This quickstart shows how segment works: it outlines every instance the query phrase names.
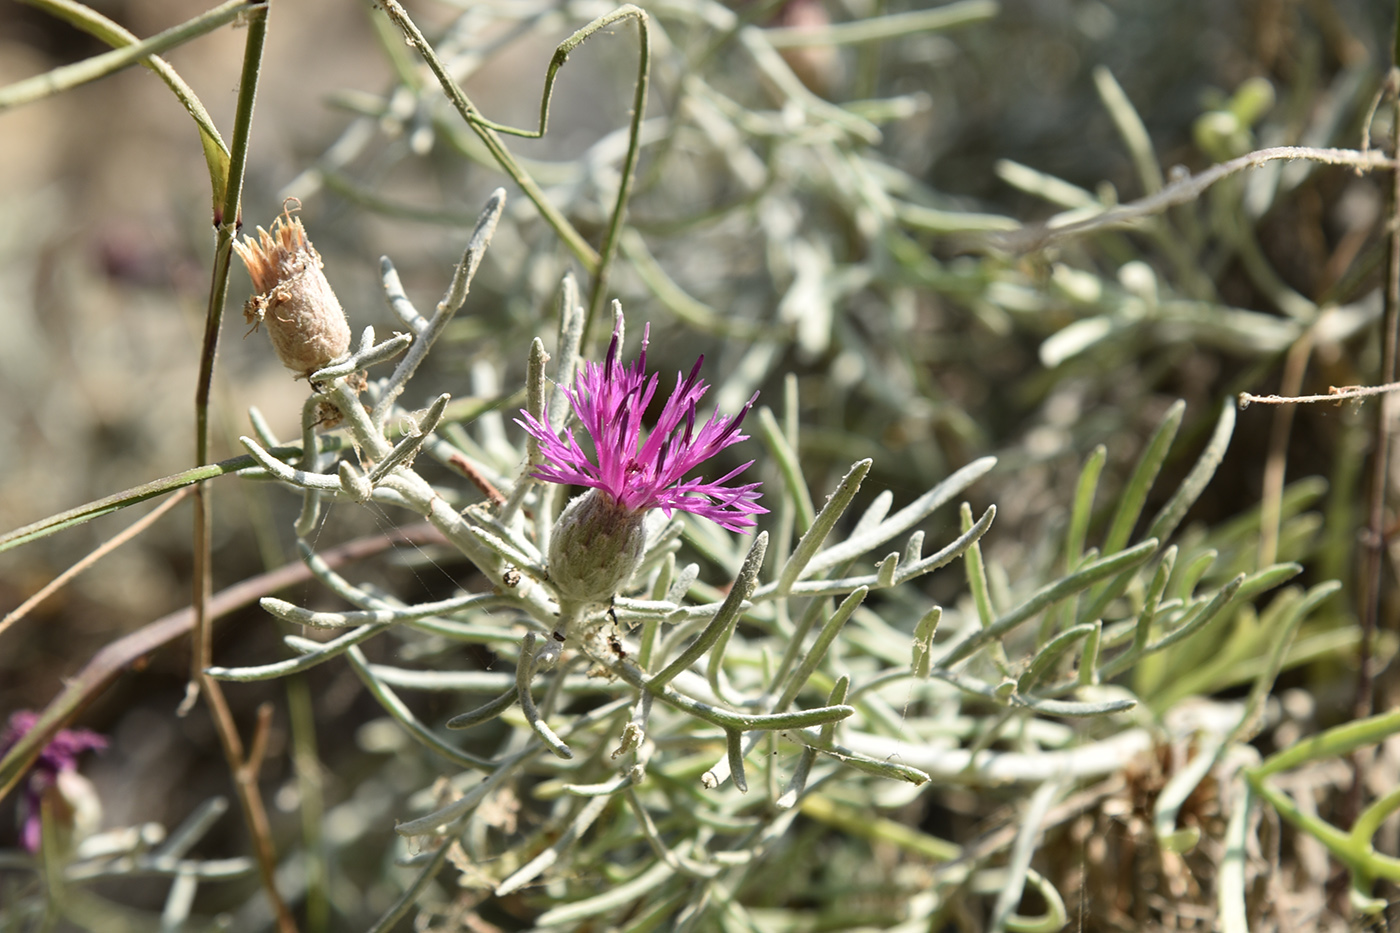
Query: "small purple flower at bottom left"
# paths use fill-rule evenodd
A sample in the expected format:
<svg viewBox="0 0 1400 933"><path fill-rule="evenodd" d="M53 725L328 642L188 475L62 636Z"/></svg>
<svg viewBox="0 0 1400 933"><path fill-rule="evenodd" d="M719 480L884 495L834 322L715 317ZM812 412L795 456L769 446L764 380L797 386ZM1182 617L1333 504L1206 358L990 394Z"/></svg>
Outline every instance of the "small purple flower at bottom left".
<svg viewBox="0 0 1400 933"><path fill-rule="evenodd" d="M61 774L77 772L79 758L85 751L105 749L109 741L103 736L88 729L65 729L59 731L40 753L29 773L20 806L21 842L29 852L38 852L42 833L41 818L43 794L50 788L59 785ZM0 757L2 757L33 729L41 716L33 711L22 710L12 714L0 736Z"/></svg>

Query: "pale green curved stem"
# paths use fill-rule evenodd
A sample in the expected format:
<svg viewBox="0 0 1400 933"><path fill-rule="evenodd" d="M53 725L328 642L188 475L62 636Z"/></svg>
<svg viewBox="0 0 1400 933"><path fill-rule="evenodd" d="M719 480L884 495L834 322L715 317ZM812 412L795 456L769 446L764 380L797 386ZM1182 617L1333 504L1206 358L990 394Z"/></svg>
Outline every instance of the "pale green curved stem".
<svg viewBox="0 0 1400 933"><path fill-rule="evenodd" d="M152 54L139 62L164 80L194 121L199 131L209 173L215 210L227 183L229 150L202 103L192 89L164 59ZM141 41L136 35L86 5L69 0L21 0L65 21L116 48L135 45Z"/></svg>
<svg viewBox="0 0 1400 933"><path fill-rule="evenodd" d="M230 0L217 7L148 39L25 79L0 89L0 111L37 101L127 68L145 58L178 46L227 24L252 9L265 6L263 0Z"/></svg>

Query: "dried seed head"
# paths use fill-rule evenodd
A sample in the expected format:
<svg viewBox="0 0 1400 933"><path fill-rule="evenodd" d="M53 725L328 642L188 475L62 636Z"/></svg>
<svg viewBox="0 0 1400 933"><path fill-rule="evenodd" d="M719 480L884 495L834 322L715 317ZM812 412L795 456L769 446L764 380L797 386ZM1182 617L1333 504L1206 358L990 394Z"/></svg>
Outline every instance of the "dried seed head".
<svg viewBox="0 0 1400 933"><path fill-rule="evenodd" d="M257 294L249 298L244 308L245 318L256 330L259 324L266 324L274 349L283 364L303 378L349 353L351 335L346 316L323 273L321 258L313 247L300 220L291 215L301 204L290 197L284 204L284 211L273 223L271 233L258 226L256 241L250 235L232 245L246 266Z"/></svg>

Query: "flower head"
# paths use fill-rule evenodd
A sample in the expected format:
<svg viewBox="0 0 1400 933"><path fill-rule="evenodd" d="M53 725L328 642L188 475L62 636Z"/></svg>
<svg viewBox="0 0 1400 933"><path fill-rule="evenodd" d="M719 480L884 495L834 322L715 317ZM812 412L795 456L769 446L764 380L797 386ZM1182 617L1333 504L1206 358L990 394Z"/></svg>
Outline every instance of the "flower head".
<svg viewBox="0 0 1400 933"><path fill-rule="evenodd" d="M296 199L288 199L280 216L273 223L271 233L258 226L256 240L250 235L232 245L246 266L257 294L249 298L244 309L246 322L256 327L266 323L274 348L283 365L305 378L349 352L351 335L346 316L322 270L322 261L307 235L302 222L291 214Z"/></svg>
<svg viewBox="0 0 1400 933"><path fill-rule="evenodd" d="M63 776L76 773L79 756L84 752L105 748L108 743L105 737L86 729L66 729L58 732L39 754L29 774L23 799L21 841L30 852L38 852L41 835L41 807L44 793L52 787L60 787ZM25 709L12 714L0 736L0 757L2 757L33 729L40 717L37 713Z"/></svg>
<svg viewBox="0 0 1400 933"><path fill-rule="evenodd" d="M532 475L536 478L555 483L587 486L606 494L617 507L635 515L657 507L669 516L677 509L708 518L730 531L745 533L756 524L754 516L768 511L757 504L760 482L725 486L754 462L750 461L714 480L686 476L722 450L749 437L738 432L758 393L733 417L719 415L717 409L702 427L696 428L696 406L709 387L698 377L703 355L687 376L677 375L677 383L664 404L655 426L643 438L643 418L658 386L659 374L646 375L647 325L638 359L630 366L618 362L622 322L620 316L604 363L584 363L567 395L594 446L597 460L590 458L569 429L561 439L548 425L548 412L539 420L523 410L520 425L538 441L545 461Z"/></svg>

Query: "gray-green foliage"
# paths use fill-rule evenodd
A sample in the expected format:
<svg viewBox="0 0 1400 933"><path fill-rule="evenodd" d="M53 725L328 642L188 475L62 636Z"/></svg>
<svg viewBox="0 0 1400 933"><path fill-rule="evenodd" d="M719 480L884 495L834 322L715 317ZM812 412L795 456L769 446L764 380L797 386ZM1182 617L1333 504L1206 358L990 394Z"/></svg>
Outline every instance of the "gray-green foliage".
<svg viewBox="0 0 1400 933"><path fill-rule="evenodd" d="M358 585L322 564L307 538L300 545L316 576L357 609L317 613L271 597L262 606L284 622L350 631L323 643L288 635L296 656L257 667L214 670L218 678L244 681L279 677L344 657L390 717L450 768L451 786L422 814L399 823L417 877L376 928L414 908L450 857L462 868L461 885L500 897L526 890L537 927L567 926L594 917L615 925L644 907L659 923L706 927L767 901L748 886L783 863L798 813L874 842L890 831L883 821L842 820L841 814L910 798L897 787L951 781L991 787L1009 781L1039 786L1010 845L934 867L932 898L909 898L901 909L907 919L935 914L996 878L1007 886L1036 885L1051 909L1036 922L998 901L995 927L1055 926L1066 914L1052 884L1030 867L1030 851L1051 806L1076 783L1117 771L1129 755L1152 748L1158 727L1173 730L1172 689L1146 665L1170 654L1169 670L1200 670L1200 656L1250 623L1253 601L1300 572L1296 562L1225 574L1210 540L1164 546L1220 464L1236 419L1228 404L1196 464L1152 516L1144 508L1181 421L1182 405L1171 407L1120 494L1100 552L1083 548L1101 457L1089 458L1057 575L991 587L980 541L994 529L995 507L977 517L964 503L960 533L927 555L922 525L995 467L992 457L973 461L897 511L889 494L877 495L854 522L848 516L872 465L858 460L816 511L794 450L801 446L797 392L789 390L782 414L762 411L764 432L781 463L767 489L774 525L745 543L685 515L653 522L641 568L611 604L573 610L565 652L541 650L564 625L538 540L559 500L527 475L534 460L525 446L488 448L489 416L457 433L476 444L431 437L448 399L441 396L397 443L381 427L411 413L373 403L373 418L342 388L346 367L311 377L323 398L342 407L365 471L346 460L308 472L280 462L250 437L243 442L272 477L303 492L309 513L327 497L405 508L427 518L480 572L490 589L419 606ZM462 490L430 486L411 462L417 452L448 463L466 463L501 489L500 498L463 506ZM463 697L451 728L473 730L459 739L416 717L400 690L450 691ZM971 603L936 606L920 591L920 579L963 557ZM559 302L561 367L572 371L582 309L567 278ZM417 331L408 355L430 343L470 282L454 288L431 319L403 309L400 320ZM370 664L359 646L377 636L411 645L419 666ZM1263 614L1289 613L1288 635L1333 587L1324 584L1300 600L1285 590ZM462 669L456 645L486 644L506 671ZM479 257L505 205L498 192L482 217L467 253ZM1258 709L1258 697L1237 716L1219 715L1206 730L1218 747ZM957 845L906 828L898 840L906 850L957 853ZM370 401L399 395L402 368L370 385ZM1280 648L1253 678L1265 691L1286 659ZM1232 681L1221 671L1194 687L1208 693ZM501 808L520 808L520 827L502 828ZM369 334L360 358L381 356ZM600 876L617 883L597 894ZM688 544L704 556L688 564Z"/></svg>
<svg viewBox="0 0 1400 933"><path fill-rule="evenodd" d="M1063 211L1042 225L969 209L881 150L886 133L927 103L916 93L835 104L808 90L780 53L801 44L755 21L774 5L680 1L611 9L591 2L472 4L429 43L396 2L378 19L398 82L384 94L340 97L358 116L333 148L297 181L385 213L474 230L442 302L422 315L387 258L380 269L394 325L407 331L379 342L371 328L349 359L313 375L300 448L281 445L257 416L239 469L302 495L298 547L316 579L353 608L319 612L276 597L261 603L277 619L297 626L338 630L327 641L288 634L291 656L213 674L234 682L287 678L323 664L347 665L386 714L360 730L365 751L392 751L363 786L391 792L398 846L384 859L378 931L417 910L424 922L481 906L530 929L927 929L978 916L986 929L1055 930L1066 924L1075 891L1059 891L1047 841L1100 789L1161 754L1189 749L1148 805L1161 852L1179 854L1199 845L1186 802L1208 780L1221 787L1227 846L1214 892L1222 925L1245 929L1253 807L1263 801L1320 841L1350 870L1362 901L1376 879L1400 876L1373 838L1400 800L1389 794L1345 834L1279 788L1280 775L1381 741L1399 729L1393 714L1323 733L1260 764L1253 745L1279 673L1356 647L1354 629L1320 609L1339 586L1290 584L1315 555L1321 530L1332 543L1351 530L1315 511L1324 483L1299 480L1256 509L1210 528L1186 519L1221 467L1238 417L1221 403L1212 420L1182 402L1154 408L1139 367L1165 351L1222 349L1260 364L1306 337L1335 344L1367 325L1371 307L1349 295L1314 302L1270 269L1250 224L1299 185L1314 164L1383 165L1384 156L1333 148L1249 150L1265 105L1251 82L1201 119L1199 147L1220 163L1196 176L1165 172L1124 89L1102 68L1094 81L1146 197L1127 202L1003 160L995 171L1008 184ZM565 609L548 576L559 489L529 480L539 448L509 425L510 407L565 426L563 387L595 347L600 309L617 293L634 319L719 349L719 408L730 412L761 385L768 403L749 421L773 515L748 541L683 515L651 522L647 554L611 605ZM1051 457L1028 454L1009 428L935 377L940 363L962 380L995 382L989 363L1016 341L1030 341L1043 373L1004 395L1027 408L1066 400L1099 404L1085 422L1055 433L1053 456L1084 458L1078 444L1143 431L1143 445L1126 471L1096 447L1057 504L1062 520L1011 527L963 498L1016 499L1021 475ZM425 517L477 572L470 589L432 602L409 602L330 567L316 537L326 502ZM503 135L544 136L552 83L584 39L640 52L630 79L633 121L572 160L515 156ZM504 169L526 197L493 195L481 215L389 200L361 177L356 160L378 145L385 163L425 156L438 145L462 157L478 175ZM520 131L482 117L459 87L510 37L589 24L558 47L547 71L538 130ZM968 1L834 26L822 42L855 48L862 76L891 37L982 23L997 13L995 3ZM176 833L181 846L128 846L132 869L177 875L191 899L197 882L249 870L247 862L182 862L183 847L208 825ZM944 839L908 816L971 794L1000 824L978 839ZM470 357L475 403L465 415L446 393L424 390L429 351L446 345ZM1270 311L1235 306L1222 299L1217 274L1236 259ZM353 825L330 860L367 845L370 806L352 799L338 805L336 826ZM330 405L341 413L349 441L317 436L313 427ZM369 382L368 407L354 395L355 376L392 362L392 373ZM65 869L70 882L103 873L83 854ZM562 612L581 612L562 651L554 641ZM916 332L931 316L958 323L932 338ZM1029 885L1045 909L1037 917L1018 914ZM496 279L488 296L469 294L479 269ZM449 715L431 718L425 694L448 697ZM1337 125L1308 133L1319 146L1336 142ZM1244 699L1198 700L1247 685ZM1083 386L1122 383L1122 399ZM879 887L857 910L851 892Z"/></svg>

